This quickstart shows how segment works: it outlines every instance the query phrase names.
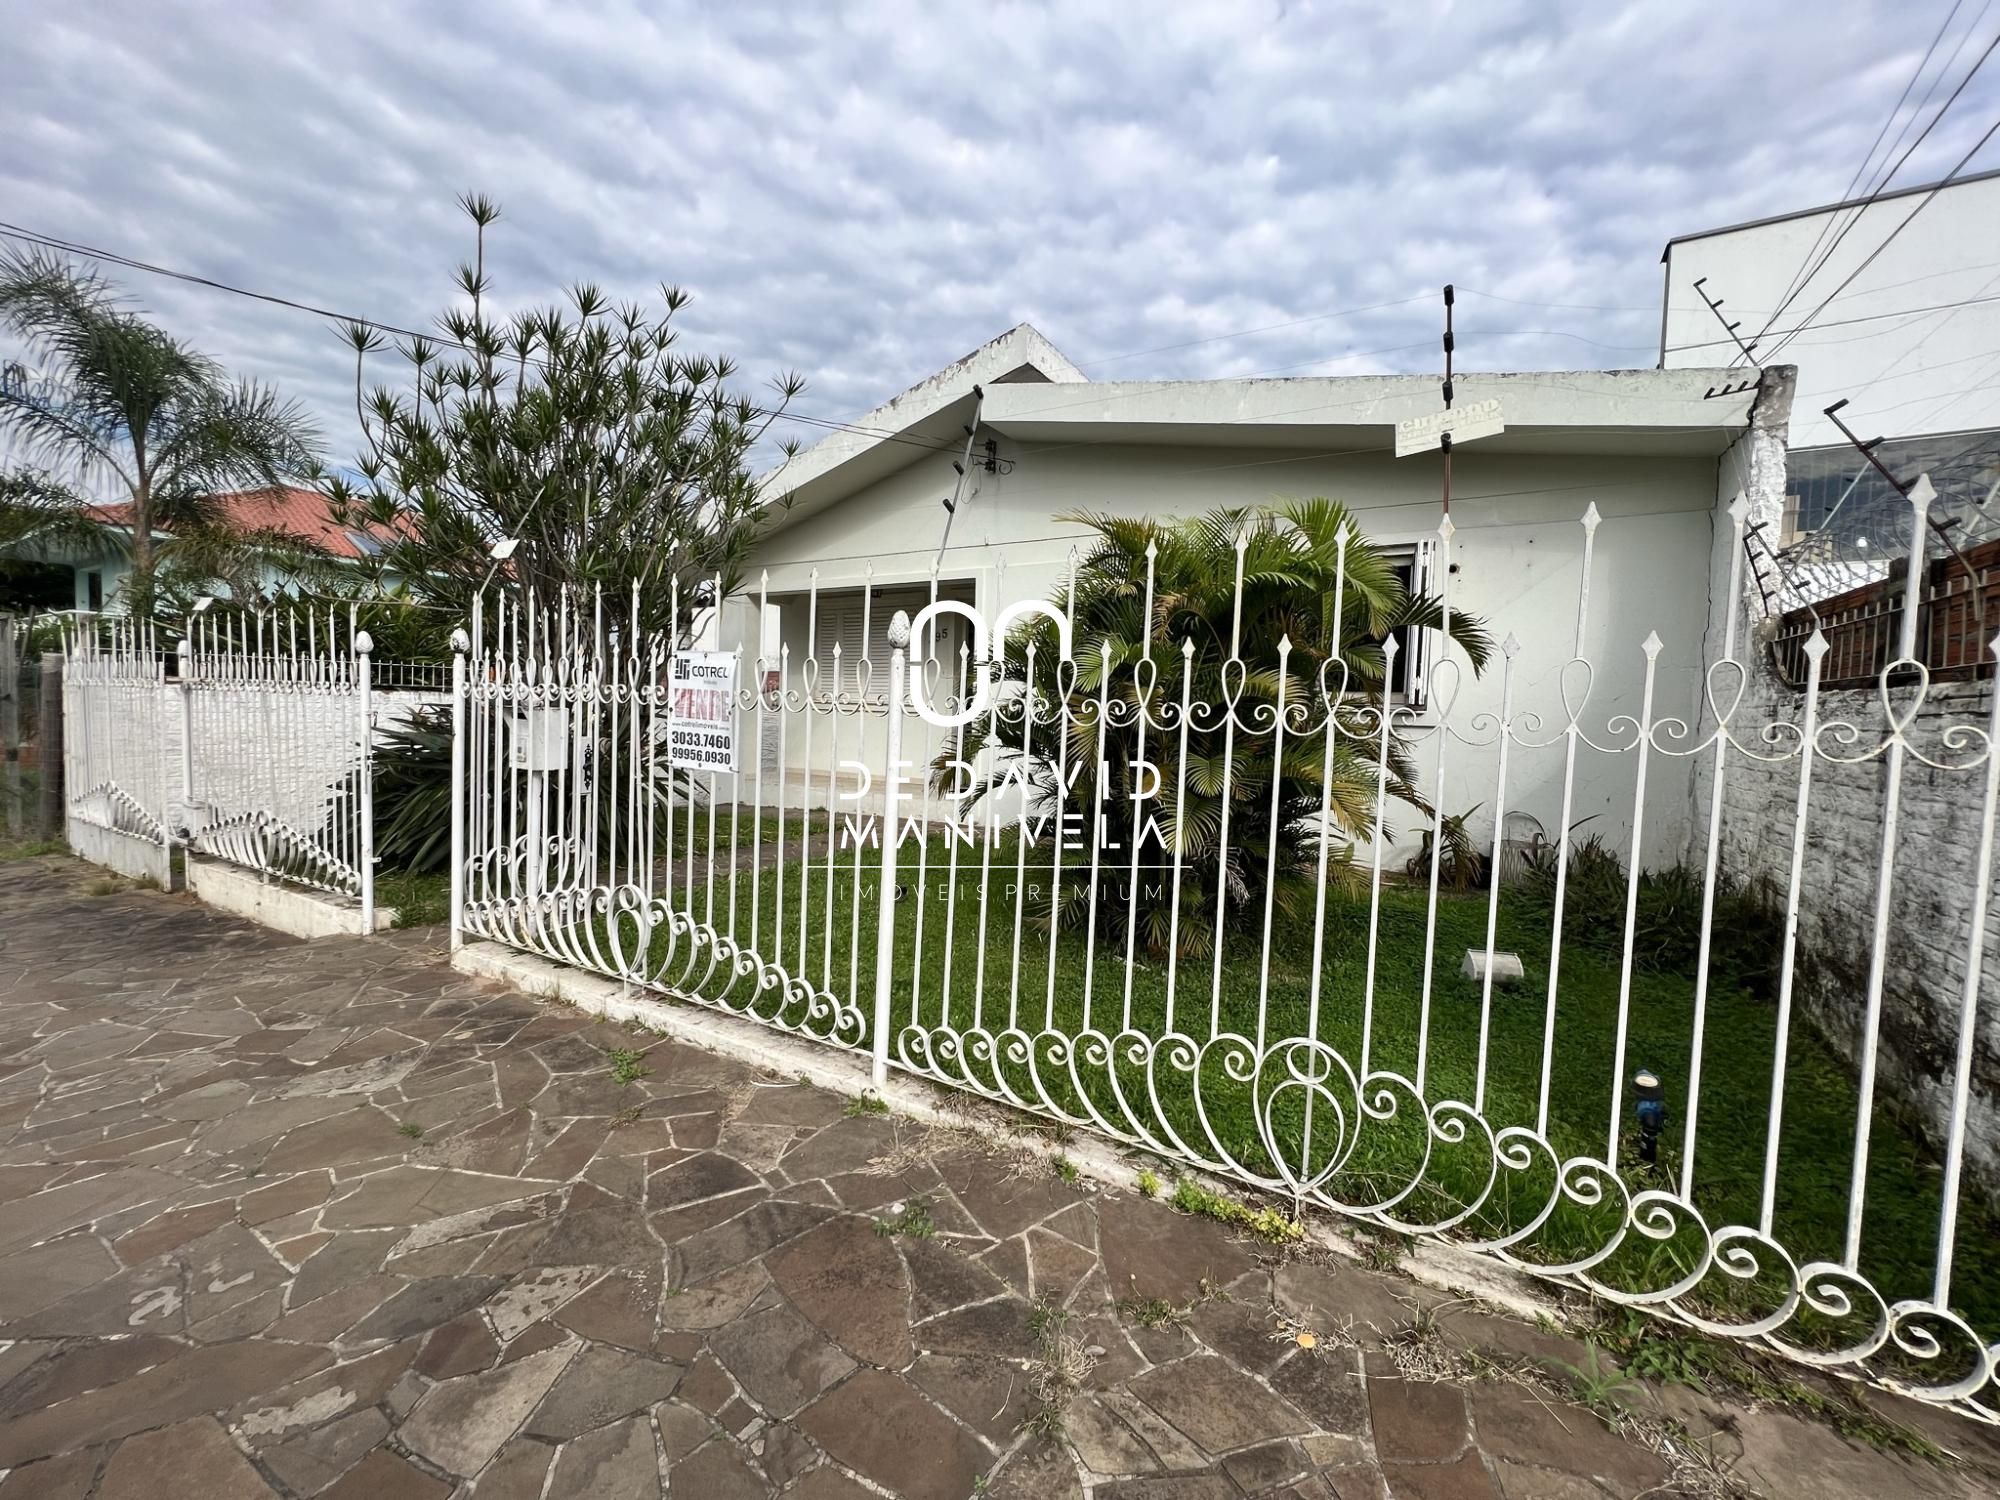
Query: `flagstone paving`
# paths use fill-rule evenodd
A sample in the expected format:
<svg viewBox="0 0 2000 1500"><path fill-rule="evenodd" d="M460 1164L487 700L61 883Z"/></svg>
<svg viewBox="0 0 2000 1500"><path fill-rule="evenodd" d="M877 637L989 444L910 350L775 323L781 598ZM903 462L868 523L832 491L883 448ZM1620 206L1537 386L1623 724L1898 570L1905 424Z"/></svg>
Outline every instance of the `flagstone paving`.
<svg viewBox="0 0 2000 1500"><path fill-rule="evenodd" d="M1623 1497L1667 1492L1667 1462L1544 1389L1509 1380L1427 1382L1390 1360L1383 1338L1435 1297L1353 1266L1283 1259L1155 1202L1033 1175L956 1137L845 1109L841 1098L470 981L448 969L435 932L300 944L159 893L84 894L85 867L50 858L0 867L0 1500L328 1497L332 1500L648 1500L652 1497L955 1500L1223 1500L1227 1497ZM1777 1496L1986 1495L2000 1448L1985 1431L1899 1407L1972 1463L1945 1469L1858 1446L1784 1412L1733 1410L1680 1390L1662 1398L1747 1485ZM1527 1326L1449 1304L1439 1318L1448 1345L1581 1363L1578 1347ZM1055 1438L1035 1430L1037 1367L1057 1337L1073 1339L1079 1379ZM647 1044L643 1078L615 1083L605 1050Z"/></svg>

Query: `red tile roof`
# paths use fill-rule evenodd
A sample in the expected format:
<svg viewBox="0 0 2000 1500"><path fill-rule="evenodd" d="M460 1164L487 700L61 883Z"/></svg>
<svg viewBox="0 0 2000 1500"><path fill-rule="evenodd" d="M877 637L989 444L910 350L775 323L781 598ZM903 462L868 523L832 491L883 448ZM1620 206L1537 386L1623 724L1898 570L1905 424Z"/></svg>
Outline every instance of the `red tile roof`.
<svg viewBox="0 0 2000 1500"><path fill-rule="evenodd" d="M325 498L316 492L295 487L225 493L215 497L227 522L243 529L277 530L314 544L333 556L355 559L371 555L355 542L351 531L378 538L385 535L383 527L346 528L334 521ZM132 505L122 502L91 507L96 518L109 526L129 526Z"/></svg>

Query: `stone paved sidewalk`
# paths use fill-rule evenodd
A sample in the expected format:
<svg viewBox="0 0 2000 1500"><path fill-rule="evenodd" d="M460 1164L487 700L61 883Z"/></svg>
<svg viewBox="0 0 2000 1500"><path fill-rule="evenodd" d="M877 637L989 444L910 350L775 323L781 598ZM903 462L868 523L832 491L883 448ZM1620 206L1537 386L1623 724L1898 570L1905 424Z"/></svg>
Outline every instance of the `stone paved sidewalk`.
<svg viewBox="0 0 2000 1500"><path fill-rule="evenodd" d="M675 1044L651 1042L638 1079L619 1083L608 1052L653 1041L457 977L432 933L299 944L157 893L86 894L84 866L40 859L0 864L0 1340L0 1500L258 1500L273 1495L355 1500L629 1500L634 1497L962 1500L1221 1500L1225 1497L1628 1497L1665 1491L1667 1462L1585 1411L1516 1382L1405 1379L1383 1340L1435 1297L1345 1264L1277 1263L1213 1224L1135 1197L1033 1176L960 1138L845 1110L840 1098ZM1781 1412L1735 1413L1679 1393L1666 1398L1746 1484L1778 1497L1993 1494L1987 1472L1892 1459ZM1441 1315L1442 1347L1579 1362L1576 1346L1459 1306ZM1077 1363L1060 1440L1025 1430L1051 1353ZM1985 1433L1921 1414L1942 1441L1988 1463L2000 1450Z"/></svg>

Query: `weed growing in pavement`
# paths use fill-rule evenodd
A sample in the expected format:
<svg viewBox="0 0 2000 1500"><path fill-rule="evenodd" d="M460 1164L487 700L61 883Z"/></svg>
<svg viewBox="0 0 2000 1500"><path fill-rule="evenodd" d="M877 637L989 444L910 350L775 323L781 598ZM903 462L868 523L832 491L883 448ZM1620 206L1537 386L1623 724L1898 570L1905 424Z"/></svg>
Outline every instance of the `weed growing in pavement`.
<svg viewBox="0 0 2000 1500"><path fill-rule="evenodd" d="M890 1107L886 1101L878 1096L864 1093L847 1100L843 1108L843 1115L848 1118L871 1116L884 1116L890 1113Z"/></svg>
<svg viewBox="0 0 2000 1500"><path fill-rule="evenodd" d="M1634 1401L1644 1391L1639 1383L1615 1365L1607 1365L1602 1362L1599 1348L1594 1345L1588 1347L1584 1364L1579 1366L1557 1361L1557 1365L1569 1378L1570 1394L1578 1404L1596 1413L1615 1431L1629 1418Z"/></svg>
<svg viewBox="0 0 2000 1500"><path fill-rule="evenodd" d="M1152 1329L1168 1327L1187 1328L1191 1308L1178 1305L1166 1299L1157 1297L1143 1298L1134 1294L1118 1301L1116 1309L1122 1318L1138 1327Z"/></svg>
<svg viewBox="0 0 2000 1500"><path fill-rule="evenodd" d="M1094 1367L1095 1358L1081 1340L1068 1331L1069 1311L1049 1297L1040 1298L1029 1312L1028 1325L1036 1350L1029 1363L1030 1410L1021 1426L1031 1433L1058 1440L1064 1436L1068 1406Z"/></svg>
<svg viewBox="0 0 2000 1500"><path fill-rule="evenodd" d="M622 1047L607 1049L606 1053L613 1080L622 1086L636 1082L650 1071L645 1065L643 1052Z"/></svg>
<svg viewBox="0 0 2000 1500"><path fill-rule="evenodd" d="M930 1239L938 1231L927 1199L918 1197L901 1204L891 1204L891 1217L876 1220L874 1226L876 1233L883 1237L900 1236L917 1239Z"/></svg>
<svg viewBox="0 0 2000 1500"><path fill-rule="evenodd" d="M1142 1197L1152 1199L1157 1197L1162 1187L1162 1179L1150 1169L1140 1169L1137 1180L1137 1188Z"/></svg>
<svg viewBox="0 0 2000 1500"><path fill-rule="evenodd" d="M1710 1394L1736 1394L1757 1402L1784 1406L1821 1421L1851 1440L1936 1463L1947 1460L1942 1450L1919 1430L1885 1417L1841 1393L1806 1386L1788 1370L1741 1345L1676 1328L1635 1309L1623 1309L1600 1322L1587 1336L1591 1344L1615 1356L1630 1376L1688 1386Z"/></svg>
<svg viewBox="0 0 2000 1500"><path fill-rule="evenodd" d="M421 1140L424 1135L424 1129L421 1125L414 1122L405 1122L398 1126L398 1133L403 1136L412 1140Z"/></svg>
<svg viewBox="0 0 2000 1500"><path fill-rule="evenodd" d="M1184 1177L1177 1180L1170 1203L1181 1212L1208 1218L1244 1230L1273 1245L1292 1246L1304 1242L1303 1224L1273 1207L1254 1209L1205 1188L1191 1178Z"/></svg>

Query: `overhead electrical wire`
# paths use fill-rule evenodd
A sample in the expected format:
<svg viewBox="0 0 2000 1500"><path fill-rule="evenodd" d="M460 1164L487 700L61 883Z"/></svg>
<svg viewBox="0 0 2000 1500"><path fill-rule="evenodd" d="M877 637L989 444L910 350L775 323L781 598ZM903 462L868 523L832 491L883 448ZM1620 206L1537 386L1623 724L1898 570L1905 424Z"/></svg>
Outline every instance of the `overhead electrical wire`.
<svg viewBox="0 0 2000 1500"><path fill-rule="evenodd" d="M362 326L383 333L473 351L470 346L442 331L421 332L371 317L352 314L278 295L254 290L196 273L160 265L0 220L0 236L176 280L341 323ZM955 445L938 445L881 430L775 409L752 406L754 415L906 443L940 452L956 452ZM528 362L546 369L544 360L532 359Z"/></svg>
<svg viewBox="0 0 2000 1500"><path fill-rule="evenodd" d="M470 347L442 332L425 333L388 322L230 283L216 278L155 263L0 220L0 235L341 323L364 326L388 334L461 348ZM842 433L909 446L937 454L957 455L958 444L932 441L877 427L761 407L751 408L756 415L817 428L829 434ZM1133 355L1160 352L1222 341L1231 338L1428 300L1426 296L1350 308L1151 350L1133 351ZM1254 373L1243 378L1260 378L1289 370L1429 346L1430 340L1321 357ZM1470 338L1563 337L1613 350L1636 349L1649 346L1608 344L1563 330L1515 329L1471 334ZM1034 415L1068 406L1123 399L1119 394L1106 393L1021 415ZM1495 296L1499 300L1523 305L1561 307L1565 304L1542 304ZM1089 362L1099 365L1132 356L1122 355Z"/></svg>
<svg viewBox="0 0 2000 1500"><path fill-rule="evenodd" d="M1851 230L1860 223L1867 207L1878 201L1898 170L1938 125L2000 45L2000 31L1993 37L1934 115L1865 200L1855 206L1852 217L1805 276L1775 310L1752 344L1758 342L1822 271ZM1766 355L1767 359L1812 321L1886 249L1943 188L1951 183L2000 125L1997 119L1943 179L1930 188L1906 217L1870 252L1798 326Z"/></svg>
<svg viewBox="0 0 2000 1500"><path fill-rule="evenodd" d="M1869 171L1875 155L1890 127L1896 121L1918 80L1924 72L1964 0L1953 0L1950 10L1937 29L1916 68L1906 82L1900 95L1881 125L1867 152L1840 197L1841 202L1851 201ZM1780 306L1769 315L1773 323L1803 287L1803 281L1811 280L1807 271L1840 216L1837 212L1823 222L1818 234L1781 294ZM1879 192L1889 179L1885 177L1870 187L1870 195ZM1856 220L1865 208L1865 204L1854 207L1854 216ZM1770 322L1756 335L1760 339L1769 332ZM1940 80L1949 67L1948 62L1938 73ZM1921 112L1923 104L1919 103L1910 118ZM1892 152L1896 148L1893 142L1888 149ZM1899 130L1897 138L1899 143L1903 132ZM1902 128L1907 131L1908 120ZM1937 85L1933 80L1932 92ZM1930 96L1927 91L1924 103Z"/></svg>
<svg viewBox="0 0 2000 1500"><path fill-rule="evenodd" d="M1782 339L1774 346L1766 357L1773 357L1808 328L1836 296L1864 272L1901 234L1909 225L1964 168L2000 129L2000 117L1996 117L1973 145L1960 159L1949 174L1924 194L1917 204L1861 262L1835 287L1834 292L1824 299ZM2000 35L1996 35L1994 45L2000 45ZM1991 44L1986 55L1990 55L1993 48Z"/></svg>

